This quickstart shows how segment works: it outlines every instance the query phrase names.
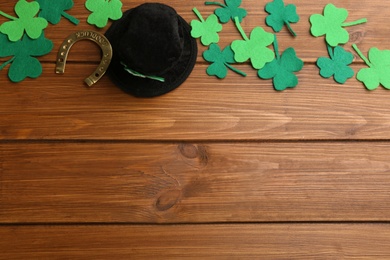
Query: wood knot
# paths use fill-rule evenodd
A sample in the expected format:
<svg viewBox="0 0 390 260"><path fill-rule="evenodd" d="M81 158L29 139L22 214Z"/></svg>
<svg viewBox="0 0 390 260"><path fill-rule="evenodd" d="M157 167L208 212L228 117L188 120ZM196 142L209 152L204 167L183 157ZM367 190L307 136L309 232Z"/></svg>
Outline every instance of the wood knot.
<svg viewBox="0 0 390 260"><path fill-rule="evenodd" d="M164 191L157 199L155 204L156 208L160 211L165 211L170 209L171 208L180 200L181 194L182 193L180 189L169 189L171 190Z"/></svg>
<svg viewBox="0 0 390 260"><path fill-rule="evenodd" d="M363 39L365 35L365 32L361 30L357 30L359 31L354 31L350 32L350 37L349 42L356 43L360 43Z"/></svg>
<svg viewBox="0 0 390 260"><path fill-rule="evenodd" d="M209 156L206 147L202 145L186 144L179 144L178 148L181 154L185 157L189 159L193 159L198 158L200 164L204 166L208 164Z"/></svg>
<svg viewBox="0 0 390 260"><path fill-rule="evenodd" d="M357 129L353 127L348 129L345 131L345 134L349 136L353 136L356 135L357 131Z"/></svg>
<svg viewBox="0 0 390 260"><path fill-rule="evenodd" d="M180 144L179 147L179 149L182 155L188 158L192 159L198 157L198 149L195 145L191 144Z"/></svg>

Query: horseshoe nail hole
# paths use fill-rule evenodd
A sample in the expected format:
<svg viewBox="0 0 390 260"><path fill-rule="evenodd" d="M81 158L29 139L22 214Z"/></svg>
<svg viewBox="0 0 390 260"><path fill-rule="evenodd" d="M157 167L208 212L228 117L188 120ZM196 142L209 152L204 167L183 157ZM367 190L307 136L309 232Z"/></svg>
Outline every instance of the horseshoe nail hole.
<svg viewBox="0 0 390 260"><path fill-rule="evenodd" d="M67 47L67 45L65 45L64 44L63 49L66 49Z"/></svg>
<svg viewBox="0 0 390 260"><path fill-rule="evenodd" d="M63 52L61 52L61 56L64 56L66 54Z"/></svg>
<svg viewBox="0 0 390 260"><path fill-rule="evenodd" d="M99 73L95 73L95 77L99 77L101 75Z"/></svg>
<svg viewBox="0 0 390 260"><path fill-rule="evenodd" d="M65 60L63 58L59 58L58 61L59 62L63 62Z"/></svg>
<svg viewBox="0 0 390 260"><path fill-rule="evenodd" d="M71 43L73 41L70 39L66 42Z"/></svg>
<svg viewBox="0 0 390 260"><path fill-rule="evenodd" d="M105 69L102 67L98 70L103 71Z"/></svg>

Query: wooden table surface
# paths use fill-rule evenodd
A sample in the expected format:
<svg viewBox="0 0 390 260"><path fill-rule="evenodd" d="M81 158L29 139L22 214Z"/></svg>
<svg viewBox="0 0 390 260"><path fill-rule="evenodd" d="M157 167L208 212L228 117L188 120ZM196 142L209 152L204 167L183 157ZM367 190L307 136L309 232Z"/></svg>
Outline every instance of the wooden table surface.
<svg viewBox="0 0 390 260"><path fill-rule="evenodd" d="M96 29L85 22L90 12L83 7L84 1L75 0L75 7L68 12L82 21L77 27L64 19L56 26L50 25L44 33L56 46L50 54L40 58L44 72L37 80L28 79L18 84L11 83L7 78L8 67L0 73L0 259L106 259L157 258L312 259L390 259L390 93L381 87L374 91L368 90L353 77L344 86L320 77L315 62L318 57L327 55L324 39L311 37L309 19L310 14L321 13L328 0L285 1L297 5L301 21L292 25L299 37L293 39L285 27L278 35L280 51L292 45L306 64L299 74L299 85L294 89L281 92L274 91L270 81L260 79L248 63L236 66L248 74L245 79L231 71L223 81L205 74L208 64L200 57L205 48L198 43L199 50L197 63L191 75L183 85L171 93L152 99L136 98L125 94L105 76L90 89L82 82L96 67L100 59L99 47L90 41L79 42L71 49L65 75L56 75L54 71L56 54L62 40L71 33L83 29ZM348 28L351 37L345 48L352 51L351 44L356 43L365 55L371 47L390 50L389 1L333 0L335 5L349 10L348 22L366 17L369 23ZM247 34L256 26L265 27L265 1L244 0L242 6L249 11L242 25ZM203 1L166 0L161 2L173 6L188 22L197 18L191 10L195 5L205 17L213 12L216 6L205 6ZM230 21L220 34L222 47L241 36ZM140 5L142 0L123 0L124 10ZM12 13L14 1L2 1L0 10ZM364 66L363 61L355 54L353 66L355 73Z"/></svg>

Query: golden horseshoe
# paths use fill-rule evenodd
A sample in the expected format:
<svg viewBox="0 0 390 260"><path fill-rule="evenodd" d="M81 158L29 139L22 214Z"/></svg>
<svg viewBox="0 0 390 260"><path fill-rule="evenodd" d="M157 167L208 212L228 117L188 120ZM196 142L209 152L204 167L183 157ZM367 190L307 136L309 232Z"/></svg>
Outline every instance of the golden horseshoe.
<svg viewBox="0 0 390 260"><path fill-rule="evenodd" d="M65 71L65 66L68 54L70 49L76 41L85 40L90 40L95 42L101 47L103 55L102 54L102 59L98 67L89 77L84 80L89 87L96 83L105 73L111 61L112 55L112 48L110 43L107 38L103 35L97 32L91 31L79 31L72 34L67 37L63 42L57 55L56 68L56 74L63 74Z"/></svg>

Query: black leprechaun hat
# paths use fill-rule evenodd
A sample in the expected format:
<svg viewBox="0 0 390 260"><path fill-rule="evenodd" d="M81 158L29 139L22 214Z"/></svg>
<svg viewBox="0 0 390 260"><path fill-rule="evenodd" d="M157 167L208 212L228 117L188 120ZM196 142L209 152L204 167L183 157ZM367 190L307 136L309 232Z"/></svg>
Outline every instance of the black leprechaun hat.
<svg viewBox="0 0 390 260"><path fill-rule="evenodd" d="M113 22L105 34L112 46L113 50L113 57L107 72L112 81L124 91L129 94L139 97L152 97L161 95L173 90L182 84L190 74L195 64L197 56L197 47L196 40L190 36L191 27L172 7L158 3L146 3L125 12L122 18Z"/></svg>

